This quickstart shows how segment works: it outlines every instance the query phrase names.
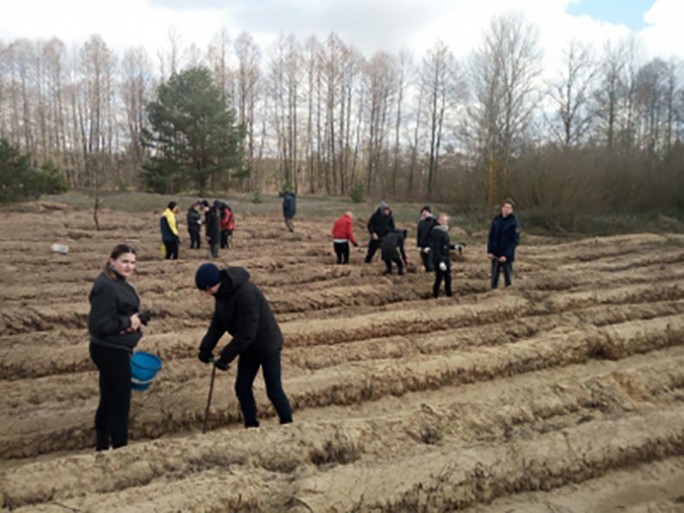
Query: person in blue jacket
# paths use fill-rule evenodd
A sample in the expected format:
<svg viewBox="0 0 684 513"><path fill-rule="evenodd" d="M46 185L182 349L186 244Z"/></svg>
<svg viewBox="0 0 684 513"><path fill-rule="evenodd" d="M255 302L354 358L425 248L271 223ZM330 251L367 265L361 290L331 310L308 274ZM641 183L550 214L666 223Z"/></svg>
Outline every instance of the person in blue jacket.
<svg viewBox="0 0 684 513"><path fill-rule="evenodd" d="M296 197L294 193L287 189L283 194L283 204L282 204L285 223L287 227L290 232L294 232L294 226L292 220L296 214Z"/></svg>
<svg viewBox="0 0 684 513"><path fill-rule="evenodd" d="M500 273L503 269L505 287L511 286L512 281L513 267L513 263L515 259L515 251L519 242L520 230L519 222L513 212L514 205L512 200L506 198L501 207L501 213L494 218L491 225L489 233L487 251L488 257L492 263L491 280L492 288L497 289Z"/></svg>

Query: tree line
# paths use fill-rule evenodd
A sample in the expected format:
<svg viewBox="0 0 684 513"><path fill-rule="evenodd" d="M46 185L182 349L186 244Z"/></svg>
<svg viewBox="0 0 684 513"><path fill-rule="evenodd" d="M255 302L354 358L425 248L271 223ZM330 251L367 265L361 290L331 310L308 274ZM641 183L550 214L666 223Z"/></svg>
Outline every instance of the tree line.
<svg viewBox="0 0 684 513"><path fill-rule="evenodd" d="M269 48L261 49L246 31L232 39L226 31L219 32L206 49L183 45L178 34L171 30L166 48L152 57L143 48L132 48L117 56L99 35L92 35L81 47L68 48L61 40L0 42L0 136L30 155L36 168L49 160L57 165L71 188L158 188L171 192L187 187L263 192L288 187L305 194L349 195L362 189L369 196L452 202L456 209L490 213L501 197L512 196L526 209L544 216L554 210L557 222L579 210L586 213L684 210L678 189L684 181L684 88L681 61L666 56L644 61L634 38L596 48L578 40L568 41L557 72L542 71L542 53L535 27L519 16L494 16L472 54L458 60L450 47L439 41L422 56L379 52L368 58L333 33L324 39L281 35ZM170 161L154 170L158 150L144 135L153 131L153 107L174 78L191 70L205 70L212 83L212 94L225 103L227 115L240 136L227 132L239 158L227 155L215 161L213 171L196 173L190 182L166 179L159 171L173 165Z"/></svg>

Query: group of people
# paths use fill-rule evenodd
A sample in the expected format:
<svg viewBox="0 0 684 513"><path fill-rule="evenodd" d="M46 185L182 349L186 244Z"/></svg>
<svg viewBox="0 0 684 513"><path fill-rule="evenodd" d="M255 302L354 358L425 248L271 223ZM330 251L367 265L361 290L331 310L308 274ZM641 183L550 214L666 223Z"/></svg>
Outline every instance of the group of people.
<svg viewBox="0 0 684 513"><path fill-rule="evenodd" d="M209 247L212 259L218 257L219 248L224 249L233 247L233 232L235 228L235 217L229 205L222 201L216 200L211 204L206 200L197 200L187 210L187 226L190 242L189 249L200 249L202 244L201 230L204 224L205 232L205 239ZM160 228L163 245L162 249L166 259L178 259L180 246L180 238L176 216L181 212L175 201L170 201L160 219Z"/></svg>
<svg viewBox="0 0 684 513"><path fill-rule="evenodd" d="M433 217L430 206L424 205L420 212L420 220L417 227L416 246L426 272L435 274L433 289L433 297L438 298L442 282L444 283L446 296L453 296L451 276L451 251L462 253L464 244L451 244L449 233L449 217L443 213ZM403 275L409 264L405 250L405 244L408 234L408 230L396 228L391 208L384 200L368 220L367 229L370 237L364 262L370 264L375 254L379 249L386 267L383 275L392 274L393 265L397 267L399 275ZM512 200L508 199L503 202L500 213L492 221L489 232L487 250L488 257L491 261L491 285L493 289L498 288L499 276L503 271L505 287L511 285L516 248L519 242L520 226L513 212L514 205ZM353 217L351 212L347 212L334 222L332 231L333 245L338 265L349 263L350 243L358 248L358 244L353 234Z"/></svg>
<svg viewBox="0 0 684 513"><path fill-rule="evenodd" d="M224 370L237 358L235 389L246 428L259 427L253 384L258 372L262 368L267 395L283 425L293 422L291 405L281 382L281 355L283 335L268 302L259 288L251 282L249 273L242 267L219 268L212 263L203 263L195 272L195 285L200 291L214 299L214 314L199 347L198 360ZM95 417L96 449L101 451L124 446L128 443L128 427L131 398L131 356L143 334L139 295L128 281L136 268L136 251L128 245L119 245L114 248L94 283L89 296L91 306L88 318L90 358L98 369L100 398ZM450 244L448 218L444 213L434 217L428 205L421 209L416 242L426 271L436 273L433 294L436 298L444 281L447 296L452 296L450 251L461 249L459 245ZM370 237L365 262L370 263L379 248L386 267L385 273L390 275L394 263L401 275L408 264L404 247L408 230L396 229L390 206L383 202L369 219L367 227ZM511 284L515 249L519 240L520 227L513 213L513 201L506 200L490 226L487 253L492 265L492 287L497 288L499 275L503 271L506 287ZM188 212L188 229L193 250L201 246L201 225L205 225L212 255L218 254L218 245L229 247L234 223L223 234L220 210L232 212L228 206L216 200L212 206L206 200L195 202ZM352 230L352 214L347 212L333 224L333 242L338 264L349 263L349 243L358 246ZM175 216L178 212L177 203L170 202L161 218L162 235L168 258L178 258L179 237ZM232 338L215 357L214 350L225 332Z"/></svg>

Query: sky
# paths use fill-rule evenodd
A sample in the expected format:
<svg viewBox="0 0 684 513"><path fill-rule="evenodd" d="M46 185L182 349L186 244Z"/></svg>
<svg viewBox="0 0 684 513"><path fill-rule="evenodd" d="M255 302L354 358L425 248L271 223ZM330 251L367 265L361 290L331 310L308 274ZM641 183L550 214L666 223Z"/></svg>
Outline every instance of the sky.
<svg viewBox="0 0 684 513"><path fill-rule="evenodd" d="M549 66L558 60L569 40L579 39L600 47L607 40L616 41L636 34L644 58L677 56L684 59L684 39L681 35L681 22L684 18L684 0L293 0L0 0L0 40L6 44L18 38L47 39L56 36L68 44L80 44L94 33L99 33L107 44L120 54L128 47L142 46L153 56L168 44L170 30L177 34L184 48L193 43L203 50L223 27L233 39L242 31L250 32L264 52L280 34L294 34L301 42L314 33L322 38L335 31L344 42L352 45L368 57L379 50L395 53L405 48L419 58L440 39L448 44L457 57L463 57L477 46L493 15L507 13L519 15L537 27L540 45Z"/></svg>

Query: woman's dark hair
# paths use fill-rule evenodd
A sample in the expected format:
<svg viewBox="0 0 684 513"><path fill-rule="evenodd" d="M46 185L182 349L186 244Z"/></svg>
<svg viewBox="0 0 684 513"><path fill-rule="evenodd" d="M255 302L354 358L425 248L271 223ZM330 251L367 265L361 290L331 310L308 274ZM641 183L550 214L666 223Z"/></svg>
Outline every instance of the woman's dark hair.
<svg viewBox="0 0 684 513"><path fill-rule="evenodd" d="M171 210L173 210L177 205L178 204L174 201L170 201L167 205L167 208Z"/></svg>
<svg viewBox="0 0 684 513"><path fill-rule="evenodd" d="M112 251L104 267L104 272L109 278L113 279L117 278L113 270L109 264L109 259L116 260L122 255L127 253L131 253L136 255L136 251L130 246L125 244L118 244Z"/></svg>
<svg viewBox="0 0 684 513"><path fill-rule="evenodd" d="M515 208L515 206L514 202L511 198L507 198L503 201L502 206L508 204L513 208Z"/></svg>

